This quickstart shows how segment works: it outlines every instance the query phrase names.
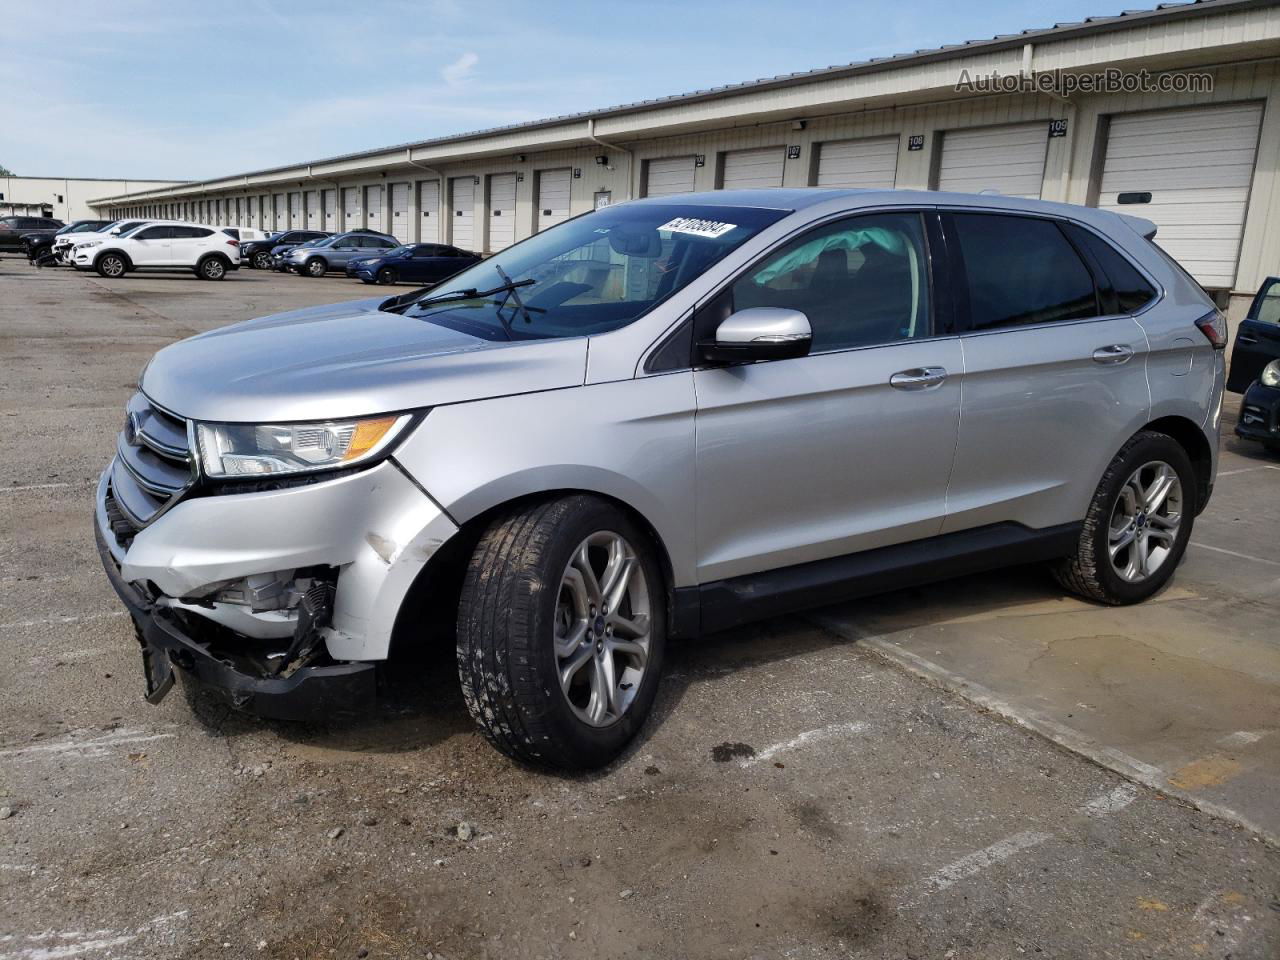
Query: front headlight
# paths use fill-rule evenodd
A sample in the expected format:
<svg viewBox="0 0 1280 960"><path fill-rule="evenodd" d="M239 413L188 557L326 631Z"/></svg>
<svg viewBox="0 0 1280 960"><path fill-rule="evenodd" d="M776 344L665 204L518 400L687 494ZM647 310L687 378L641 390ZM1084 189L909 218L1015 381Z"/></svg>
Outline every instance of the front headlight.
<svg viewBox="0 0 1280 960"><path fill-rule="evenodd" d="M1270 387L1280 387L1280 360L1274 360L1267 364L1260 376L1260 382L1264 385Z"/></svg>
<svg viewBox="0 0 1280 960"><path fill-rule="evenodd" d="M202 469L207 476L218 478L237 478L254 476L292 474L342 468L370 460L386 450L414 417L410 414L295 424L196 424L196 434Z"/></svg>
<svg viewBox="0 0 1280 960"><path fill-rule="evenodd" d="M102 245L102 241L89 241L77 245L78 249L88 249Z"/></svg>

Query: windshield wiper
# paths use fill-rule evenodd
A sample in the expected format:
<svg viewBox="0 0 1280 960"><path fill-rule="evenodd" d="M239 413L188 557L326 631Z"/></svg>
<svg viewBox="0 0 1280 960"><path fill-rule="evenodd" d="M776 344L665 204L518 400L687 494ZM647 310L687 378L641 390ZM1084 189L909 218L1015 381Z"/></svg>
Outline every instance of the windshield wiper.
<svg viewBox="0 0 1280 960"><path fill-rule="evenodd" d="M513 288L531 285L537 282L532 277L514 284L508 282L494 288L482 291L474 288L470 288L423 299L416 299L401 303L397 303L390 307L379 308L389 310L406 308L410 306L427 306L439 303L473 299L481 299L501 292L511 292Z"/></svg>
<svg viewBox="0 0 1280 960"><path fill-rule="evenodd" d="M532 318L529 310L524 304L518 293L518 285L512 282L509 276L500 265L494 263L495 268L507 286L507 296L496 310L497 316L509 335L511 334L511 325L503 313L508 298L513 300L527 324L532 324ZM531 277L519 285L527 285L534 282Z"/></svg>

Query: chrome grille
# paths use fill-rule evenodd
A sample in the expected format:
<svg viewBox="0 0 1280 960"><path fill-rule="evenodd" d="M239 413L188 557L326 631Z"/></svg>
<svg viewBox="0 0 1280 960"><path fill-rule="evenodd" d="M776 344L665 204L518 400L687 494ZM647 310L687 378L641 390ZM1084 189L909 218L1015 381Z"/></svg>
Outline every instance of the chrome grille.
<svg viewBox="0 0 1280 960"><path fill-rule="evenodd" d="M152 404L140 391L132 397L126 408L126 423L117 440L117 454L111 473L111 495L122 516L138 529L144 526L180 497L192 483L194 474L186 421Z"/></svg>

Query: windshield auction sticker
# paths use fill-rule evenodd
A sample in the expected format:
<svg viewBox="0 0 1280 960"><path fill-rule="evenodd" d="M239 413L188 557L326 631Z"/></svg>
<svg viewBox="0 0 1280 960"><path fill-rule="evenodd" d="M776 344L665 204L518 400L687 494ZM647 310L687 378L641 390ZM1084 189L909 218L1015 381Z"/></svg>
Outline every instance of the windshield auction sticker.
<svg viewBox="0 0 1280 960"><path fill-rule="evenodd" d="M686 234L713 239L717 238L736 228L736 224L725 223L716 221L694 218L676 218L657 228L660 231Z"/></svg>

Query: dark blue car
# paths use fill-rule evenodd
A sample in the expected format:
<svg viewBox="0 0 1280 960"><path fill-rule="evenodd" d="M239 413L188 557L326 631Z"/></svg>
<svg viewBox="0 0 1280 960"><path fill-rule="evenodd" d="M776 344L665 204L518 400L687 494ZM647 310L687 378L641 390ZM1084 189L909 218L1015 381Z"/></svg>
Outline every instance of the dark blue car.
<svg viewBox="0 0 1280 960"><path fill-rule="evenodd" d="M348 262L346 272L349 277L356 277L367 283L393 284L399 282L410 282L422 284L434 284L450 277L480 261L482 257L472 252L441 244L424 243L404 245L374 256L356 259Z"/></svg>

